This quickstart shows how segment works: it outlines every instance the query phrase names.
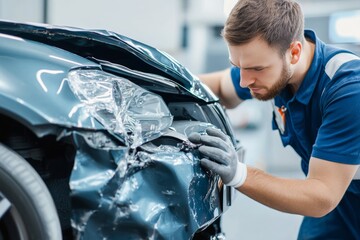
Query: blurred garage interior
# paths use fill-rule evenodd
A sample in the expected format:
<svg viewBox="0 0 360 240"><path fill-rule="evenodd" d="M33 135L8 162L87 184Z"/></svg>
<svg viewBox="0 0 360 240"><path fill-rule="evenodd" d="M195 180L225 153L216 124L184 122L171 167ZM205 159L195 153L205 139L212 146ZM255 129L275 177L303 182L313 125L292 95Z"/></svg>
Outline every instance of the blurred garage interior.
<svg viewBox="0 0 360 240"><path fill-rule="evenodd" d="M100 1L96 0L0 0L0 19L54 24L96 29L107 29L136 39L153 46L170 54L195 74L223 69L229 66L226 47L220 33L225 20L224 7L224 0L133 0L129 1L119 0ZM249 101L234 109L227 111L238 138L246 150L245 159L247 163L265 170L275 175L298 178L303 178L300 168L300 162L298 157L291 148L283 148L277 133L271 130L271 112L269 102ZM243 239L294 239L301 220L300 216L281 213L261 205L239 194L231 210L223 216L223 228L228 240ZM345 47L360 55L360 0L299 0L305 15L305 27L313 29L324 42Z"/></svg>

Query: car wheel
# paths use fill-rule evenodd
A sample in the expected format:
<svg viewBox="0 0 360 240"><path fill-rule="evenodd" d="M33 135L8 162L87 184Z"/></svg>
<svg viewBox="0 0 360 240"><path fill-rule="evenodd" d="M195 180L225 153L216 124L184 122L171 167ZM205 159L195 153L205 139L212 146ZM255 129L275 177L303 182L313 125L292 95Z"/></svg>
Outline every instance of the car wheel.
<svg viewBox="0 0 360 240"><path fill-rule="evenodd" d="M31 165L20 156L0 143L0 240L4 239L9 240L25 240L29 239L40 240L61 240L62 238L59 220L53 200L46 186L37 172L33 169Z"/></svg>

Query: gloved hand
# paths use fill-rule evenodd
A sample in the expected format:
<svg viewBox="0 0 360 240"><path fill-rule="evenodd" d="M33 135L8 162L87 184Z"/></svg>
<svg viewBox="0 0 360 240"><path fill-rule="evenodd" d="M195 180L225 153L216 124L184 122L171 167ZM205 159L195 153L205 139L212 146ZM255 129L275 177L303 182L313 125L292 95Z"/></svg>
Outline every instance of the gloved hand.
<svg viewBox="0 0 360 240"><path fill-rule="evenodd" d="M220 175L221 178L225 185L232 186L236 188L241 186L245 181L247 174L247 169L246 165L238 161L237 154L231 142L229 137L219 130L214 128L206 128L207 135L201 135L198 133L193 133L188 137L190 141L196 144L202 144L199 148L199 152L206 157L200 160L202 166Z"/></svg>

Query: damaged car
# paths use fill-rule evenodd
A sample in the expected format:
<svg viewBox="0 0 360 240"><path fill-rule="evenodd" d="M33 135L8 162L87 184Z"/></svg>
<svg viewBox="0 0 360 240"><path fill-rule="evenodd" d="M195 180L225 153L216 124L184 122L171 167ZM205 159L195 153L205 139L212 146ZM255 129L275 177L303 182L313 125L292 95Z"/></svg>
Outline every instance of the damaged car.
<svg viewBox="0 0 360 240"><path fill-rule="evenodd" d="M234 195L234 189L224 186L218 176L200 167L198 147L187 140L188 135L194 132L204 134L207 127L215 127L228 134L241 157L243 149L235 137L225 112L218 100L197 78L169 55L152 47L116 33L104 30L93 30L40 24L0 21L0 239L225 239L221 229L220 218L230 205Z"/></svg>

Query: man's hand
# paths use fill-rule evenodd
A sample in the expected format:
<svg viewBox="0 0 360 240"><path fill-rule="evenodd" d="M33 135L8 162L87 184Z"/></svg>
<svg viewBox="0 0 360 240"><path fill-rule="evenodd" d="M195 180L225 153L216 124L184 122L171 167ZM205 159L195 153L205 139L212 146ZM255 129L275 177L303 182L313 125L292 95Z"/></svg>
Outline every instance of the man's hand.
<svg viewBox="0 0 360 240"><path fill-rule="evenodd" d="M200 153L206 157L201 159L201 165L206 168L220 175L223 181L226 185L235 187L236 188L241 186L244 182L246 178L247 174L247 169L246 165L238 161L237 154L229 138L223 133L219 130L214 128L208 128L206 131L208 135L201 135L198 133L194 133L189 136L189 140L196 144L202 144L199 148Z"/></svg>

